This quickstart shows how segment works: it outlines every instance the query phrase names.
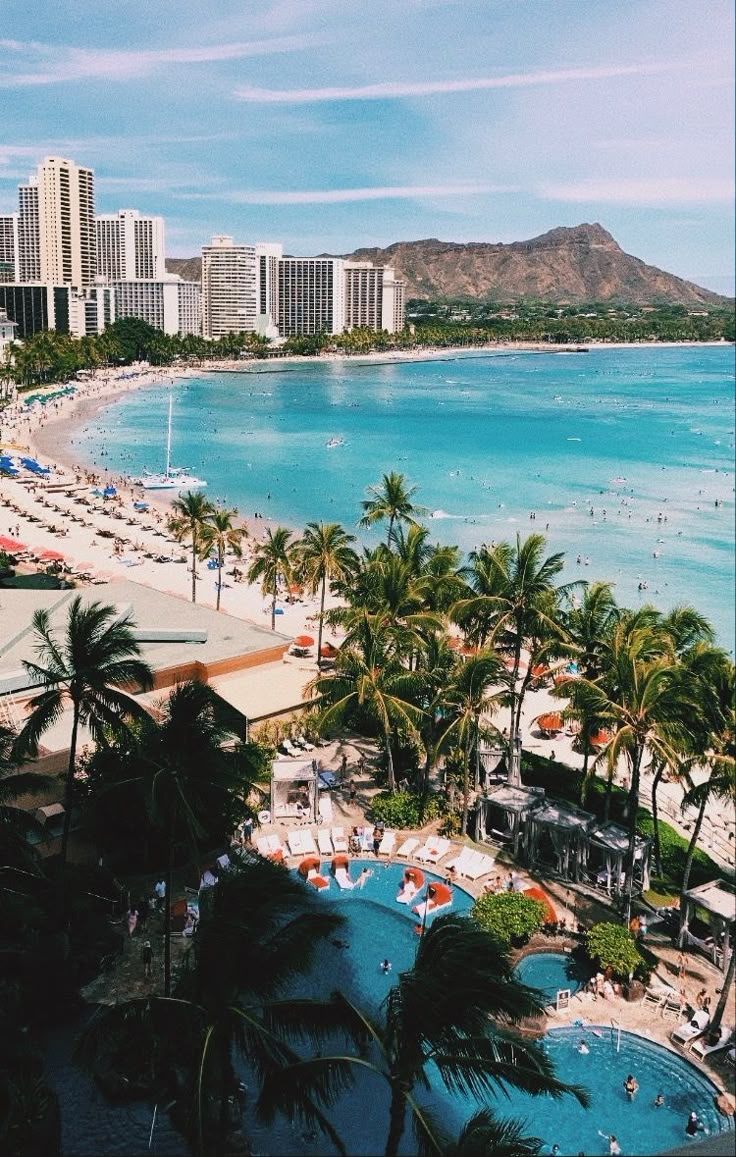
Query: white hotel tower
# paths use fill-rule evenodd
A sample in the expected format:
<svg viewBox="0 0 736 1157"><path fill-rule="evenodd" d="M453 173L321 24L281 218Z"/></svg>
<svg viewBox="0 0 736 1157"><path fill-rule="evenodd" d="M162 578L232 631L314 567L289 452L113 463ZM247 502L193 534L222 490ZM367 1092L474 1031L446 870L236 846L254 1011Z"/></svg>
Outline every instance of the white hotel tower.
<svg viewBox="0 0 736 1157"><path fill-rule="evenodd" d="M97 274L112 282L136 280L157 280L165 276L165 231L164 218L160 216L145 216L133 209L121 209L117 214L97 215L96 222L97 254Z"/></svg>
<svg viewBox="0 0 736 1157"><path fill-rule="evenodd" d="M19 186L19 224L18 228L20 280L72 286L81 289L93 286L96 274L96 244L94 212L94 173L90 168L78 166L70 159L47 157L27 185Z"/></svg>

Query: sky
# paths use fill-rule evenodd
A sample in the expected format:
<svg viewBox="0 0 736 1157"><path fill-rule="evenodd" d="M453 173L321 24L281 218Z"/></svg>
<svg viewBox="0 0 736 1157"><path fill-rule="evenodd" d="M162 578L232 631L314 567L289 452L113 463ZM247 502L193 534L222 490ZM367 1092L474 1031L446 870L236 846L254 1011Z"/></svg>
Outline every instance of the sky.
<svg viewBox="0 0 736 1157"><path fill-rule="evenodd" d="M356 248L435 236L444 240L506 242L530 238L557 226L599 221L629 254L720 292L734 293L734 5L730 0L369 0L40 0L2 0L0 25L0 213L17 209L17 187L46 155L60 154L95 168L98 213L128 208L165 215L169 256L193 256L213 233L232 233L237 241L280 240L289 254L346 253Z"/></svg>

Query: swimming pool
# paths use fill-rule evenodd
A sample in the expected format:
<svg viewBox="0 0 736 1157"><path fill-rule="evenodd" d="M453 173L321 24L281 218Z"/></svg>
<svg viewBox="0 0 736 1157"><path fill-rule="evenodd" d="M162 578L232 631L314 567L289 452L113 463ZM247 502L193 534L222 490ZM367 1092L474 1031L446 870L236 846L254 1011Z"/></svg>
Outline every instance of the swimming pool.
<svg viewBox="0 0 736 1157"><path fill-rule="evenodd" d="M576 960L568 954L556 952L542 952L526 955L517 962L515 971L524 984L543 990L551 1004L555 1002L558 991L562 989L569 989L571 994L576 992L587 982L587 977Z"/></svg>
<svg viewBox="0 0 736 1157"><path fill-rule="evenodd" d="M544 1041L562 1079L588 1087L593 1098L590 1110L584 1110L569 1096L556 1102L515 1092L490 1100L500 1117L522 1119L527 1133L541 1136L548 1145L558 1144L561 1154L606 1154L607 1146L597 1130L618 1136L623 1154L654 1154L685 1142L684 1126L690 1111L695 1110L712 1133L731 1128L731 1122L719 1116L713 1105L714 1086L691 1064L659 1046L623 1031L619 1039L611 1027L555 1029ZM334 905L346 921L334 938L323 946L318 964L299 986L299 995L324 997L339 988L371 1015L377 1013L397 973L410 967L417 947L416 914L394 901L404 873L404 865L351 860L349 869L354 880L364 866L373 872L362 889L340 892L333 879L324 898L326 906ZM58 1034L49 1055L49 1067L62 1102L63 1152L69 1157L92 1157L100 1152L126 1156L147 1151L152 1107L142 1103L120 1106L108 1105L89 1076L70 1064L71 1035ZM368 1072L328 1113L351 1156L383 1152L388 1118L388 1091L383 1081ZM335 1152L327 1141L281 1119L267 1128L256 1123L247 1111L245 1127L255 1153L288 1157L317 1157ZM457 1134L478 1105L469 1099L446 1094L436 1079L434 1091L425 1098L450 1132ZM151 1153L183 1154L186 1149L163 1112L159 1114ZM473 900L464 890L455 886L451 911L469 912ZM635 1073L641 1090L631 1104L622 1092L627 1073ZM407 1157L417 1150L408 1128L399 1153ZM661 1090L665 1097L665 1107L654 1110L652 1101ZM241 1068L246 1085L255 1088L253 1075ZM388 957L393 973L383 974L380 963ZM583 1036L590 1051L582 1056L577 1050ZM439 878L425 871L426 882Z"/></svg>

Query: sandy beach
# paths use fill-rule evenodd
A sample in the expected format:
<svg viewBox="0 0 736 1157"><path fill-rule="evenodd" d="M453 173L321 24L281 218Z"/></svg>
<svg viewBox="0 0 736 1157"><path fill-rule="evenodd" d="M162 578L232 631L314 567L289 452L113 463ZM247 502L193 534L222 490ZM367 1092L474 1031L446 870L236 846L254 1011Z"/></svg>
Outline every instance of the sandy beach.
<svg viewBox="0 0 736 1157"><path fill-rule="evenodd" d="M214 367L166 371L141 367L99 374L82 383L75 383L76 391L26 415L17 402L3 412L3 447L17 453L27 451L55 469L49 479L3 479L0 483L0 533L20 540L35 557L47 551L58 552L75 576L90 575L104 600L107 583L123 577L188 600L191 596L190 551L172 538L167 528L169 503L177 492L145 492L125 478L93 475L74 461L74 438L79 428L101 408L127 392L217 370L244 369L239 363L222 363ZM548 755L553 749L556 760L580 767L583 758L573 750L572 738L563 734L550 741L539 733L535 720L544 711L562 706L546 689L528 695L523 720L525 749ZM223 584L221 611L266 626L270 625L270 599L264 597L258 587L233 579L230 559ZM316 634L319 599L304 595L291 601L279 600L278 631L292 637L305 632ZM703 846L715 859L734 865L734 822L713 807L703 833ZM680 814L682 791L676 784L662 784L659 803L666 819L687 834L694 817ZM198 564L197 602L214 608L216 601L216 572ZM116 498L106 500L92 491L111 482L119 489ZM270 522L266 519L250 522L249 534L257 539ZM452 351L427 352L422 359L452 356ZM330 629L324 637L339 645L340 633ZM251 548L245 540L242 566L247 567ZM148 512L135 511L133 502L148 502ZM641 797L646 801L650 781L645 775ZM305 671L305 685L314 672Z"/></svg>

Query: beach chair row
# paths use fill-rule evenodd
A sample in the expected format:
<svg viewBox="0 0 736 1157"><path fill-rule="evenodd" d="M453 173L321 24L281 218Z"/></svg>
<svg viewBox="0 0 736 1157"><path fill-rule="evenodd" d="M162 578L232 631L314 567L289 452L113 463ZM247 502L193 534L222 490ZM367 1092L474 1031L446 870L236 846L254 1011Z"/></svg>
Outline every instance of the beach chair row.
<svg viewBox="0 0 736 1157"><path fill-rule="evenodd" d="M467 847L459 848L445 838L436 836L429 838L420 848L421 840L415 837L408 838L398 848L396 854L401 857L414 858L423 863L435 865L451 852L453 857L440 866L447 870L452 870L459 876L464 876L469 879L475 880L490 872L495 864L495 858Z"/></svg>

